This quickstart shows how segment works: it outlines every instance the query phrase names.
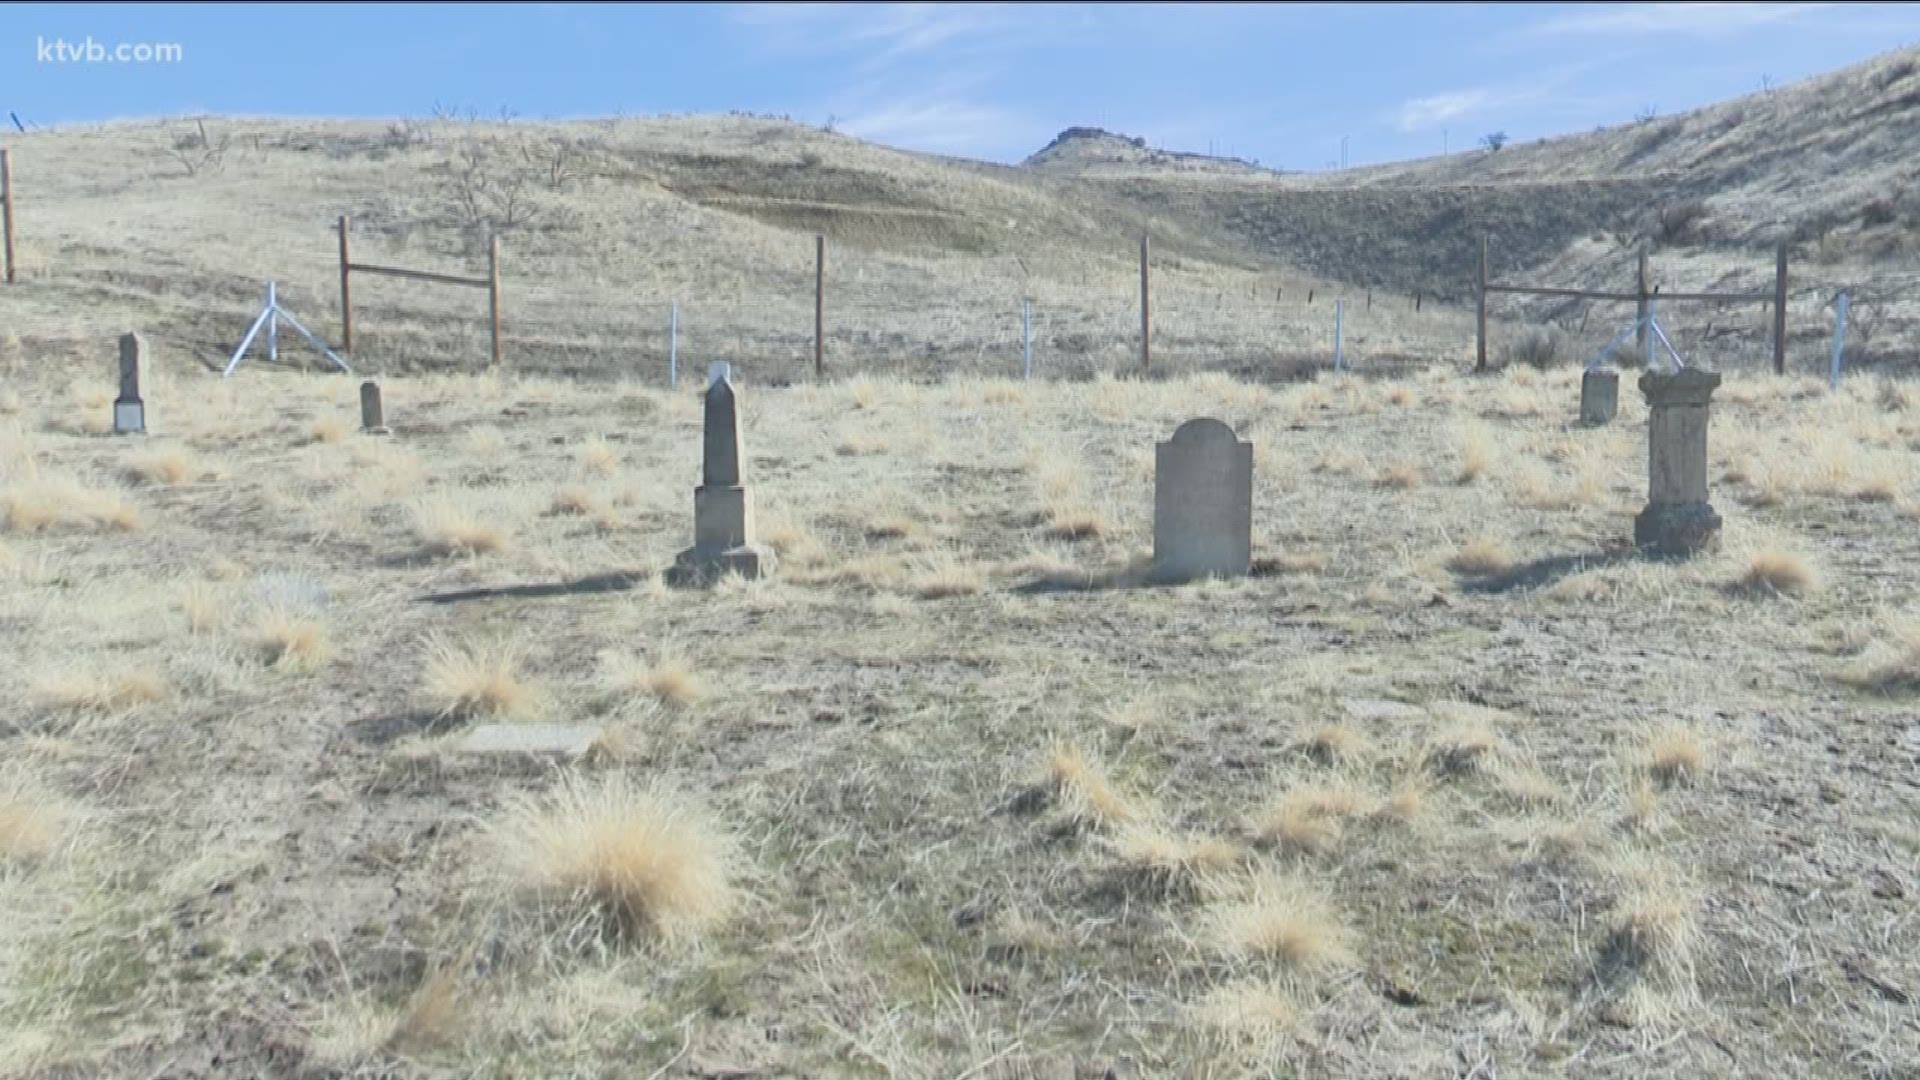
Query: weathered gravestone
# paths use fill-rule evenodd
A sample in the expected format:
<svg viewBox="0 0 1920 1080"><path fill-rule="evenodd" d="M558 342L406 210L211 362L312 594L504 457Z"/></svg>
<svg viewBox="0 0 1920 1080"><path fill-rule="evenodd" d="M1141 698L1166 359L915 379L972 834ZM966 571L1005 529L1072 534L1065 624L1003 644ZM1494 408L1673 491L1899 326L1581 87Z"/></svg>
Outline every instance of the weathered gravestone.
<svg viewBox="0 0 1920 1080"><path fill-rule="evenodd" d="M360 398L363 432L375 434L385 434L388 430L384 424L384 418L381 391L377 383L370 380L362 383L360 389Z"/></svg>
<svg viewBox="0 0 1920 1080"><path fill-rule="evenodd" d="M709 387L704 398L703 483L695 492L695 544L681 553L667 575L671 584L696 584L730 572L752 579L770 575L776 562L773 553L753 544L753 519L750 495L744 481L745 456L739 424L737 393L730 380L730 365L716 362L709 370Z"/></svg>
<svg viewBox="0 0 1920 1080"><path fill-rule="evenodd" d="M1580 397L1580 423L1589 426L1605 426L1617 415L1619 375L1616 370L1595 368L1586 370L1582 377Z"/></svg>
<svg viewBox="0 0 1920 1080"><path fill-rule="evenodd" d="M1252 445L1239 440L1229 425L1212 418L1195 418L1180 425L1169 440L1156 446L1153 577L1160 581L1182 581L1205 576L1247 575L1251 565Z"/></svg>
<svg viewBox="0 0 1920 1080"><path fill-rule="evenodd" d="M1649 503L1635 519L1635 545L1653 554L1672 556L1692 554L1704 548L1721 528L1722 520L1707 501L1707 433L1710 396L1722 379L1718 373L1685 368L1670 374L1644 372L1638 381L1649 407Z"/></svg>
<svg viewBox="0 0 1920 1080"><path fill-rule="evenodd" d="M113 431L118 434L146 432L144 406L140 394L140 371L143 343L138 334L128 333L119 338L119 394L113 405Z"/></svg>

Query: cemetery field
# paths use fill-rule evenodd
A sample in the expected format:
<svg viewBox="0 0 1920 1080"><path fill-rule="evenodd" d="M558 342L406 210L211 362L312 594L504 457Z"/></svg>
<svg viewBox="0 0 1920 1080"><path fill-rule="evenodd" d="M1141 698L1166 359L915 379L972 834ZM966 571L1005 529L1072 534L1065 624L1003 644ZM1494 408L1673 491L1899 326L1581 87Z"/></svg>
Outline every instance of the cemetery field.
<svg viewBox="0 0 1920 1080"><path fill-rule="evenodd" d="M1245 385L1217 375L1154 382L742 385L747 481L776 574L701 590L667 588L660 574L690 541L702 435L698 393L506 377L384 379L387 436L358 431L357 379L243 369L232 381L161 370L146 381L149 436L110 436L112 385L31 379L0 401L0 1065L4 1077L404 1077L1907 1076L1920 1056L1920 614L1919 393L1864 377L1843 386L1730 374L1713 401L1709 479L1725 528L1718 548L1685 563L1645 562L1621 550L1647 494L1646 406L1627 375L1611 427L1575 428L1578 371ZM1217 416L1254 444L1253 577L1166 587L1138 583L1152 544L1154 445L1195 416ZM483 724L587 727L579 758L467 753L462 741Z"/></svg>

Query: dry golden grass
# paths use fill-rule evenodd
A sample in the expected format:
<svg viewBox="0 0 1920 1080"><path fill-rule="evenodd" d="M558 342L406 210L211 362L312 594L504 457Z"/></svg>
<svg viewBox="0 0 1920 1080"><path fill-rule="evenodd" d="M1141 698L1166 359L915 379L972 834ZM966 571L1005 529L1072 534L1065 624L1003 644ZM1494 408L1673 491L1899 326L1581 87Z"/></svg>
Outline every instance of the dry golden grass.
<svg viewBox="0 0 1920 1080"><path fill-rule="evenodd" d="M66 711L105 714L121 713L170 697L171 687L159 671L146 667L118 670L104 670L70 664L44 673L35 681L39 697L51 707Z"/></svg>
<svg viewBox="0 0 1920 1080"><path fill-rule="evenodd" d="M1229 897L1216 901L1208 911L1210 938L1222 953L1241 960L1272 963L1288 974L1309 977L1323 975L1355 963L1354 936L1329 899L1305 878L1263 873L1241 884Z"/></svg>
<svg viewBox="0 0 1920 1080"><path fill-rule="evenodd" d="M1457 716L1430 739L1426 754L1427 760L1445 773L1468 773L1476 771L1501 748L1501 741L1489 722L1481 717L1469 714Z"/></svg>
<svg viewBox="0 0 1920 1080"><path fill-rule="evenodd" d="M618 473L620 462L620 456L617 450L607 442L597 438L583 443L578 452L578 465L586 473L604 478L611 478Z"/></svg>
<svg viewBox="0 0 1920 1080"><path fill-rule="evenodd" d="M1649 775L1660 782L1668 784L1692 780L1700 776L1707 764L1707 748L1700 736L1689 728L1676 725L1669 725L1657 729L1648 736L1643 751L1643 765Z"/></svg>
<svg viewBox="0 0 1920 1080"><path fill-rule="evenodd" d="M213 470L187 447L174 445L152 448L132 455L125 461L124 472L128 479L139 483L171 486L198 480L211 474Z"/></svg>
<svg viewBox="0 0 1920 1080"><path fill-rule="evenodd" d="M421 687L426 700L442 717L520 717L531 713L535 694L520 676L521 654L511 643L490 645L462 644L436 640L429 643Z"/></svg>
<svg viewBox="0 0 1920 1080"><path fill-rule="evenodd" d="M36 533L67 529L131 531L140 527L141 517L136 508L117 493L87 487L75 480L60 478L33 479L0 490L0 522L9 532Z"/></svg>
<svg viewBox="0 0 1920 1080"><path fill-rule="evenodd" d="M1422 481L1422 473L1418 465L1407 462L1398 462L1386 466L1380 470L1376 482L1383 487L1394 490L1409 490L1419 486Z"/></svg>
<svg viewBox="0 0 1920 1080"><path fill-rule="evenodd" d="M922 599L940 599L976 595L986 588L986 575L979 566L965 562L948 551L920 557L909 569L907 588ZM885 580L891 575L883 571L879 580Z"/></svg>
<svg viewBox="0 0 1920 1080"><path fill-rule="evenodd" d="M577 484L565 485L556 492L551 503L551 511L558 514L586 516L591 516L603 513L603 505L598 497L587 487Z"/></svg>
<svg viewBox="0 0 1920 1080"><path fill-rule="evenodd" d="M609 657L603 663L608 682L617 692L646 695L662 703L679 707L690 706L702 700L708 692L704 682L684 659L668 653L649 664L624 657Z"/></svg>
<svg viewBox="0 0 1920 1080"><path fill-rule="evenodd" d="M1664 862L1637 852L1619 859L1616 872L1622 879L1623 892L1617 905L1607 945L1608 959L1622 975L1647 981L1666 990L1690 995L1695 972L1695 954L1699 941L1696 899L1676 881L1672 870Z"/></svg>
<svg viewBox="0 0 1920 1080"><path fill-rule="evenodd" d="M35 863L45 859L57 849L74 825L76 816L72 807L22 770L10 769L0 773L0 866Z"/></svg>
<svg viewBox="0 0 1920 1080"><path fill-rule="evenodd" d="M261 613L254 623L252 637L266 662L278 668L305 670L317 668L332 659L334 651L327 625L317 619L274 608Z"/></svg>
<svg viewBox="0 0 1920 1080"><path fill-rule="evenodd" d="M1370 754L1372 747L1364 736L1349 726L1341 723L1327 723L1316 728L1301 739L1300 745L1315 759L1327 764L1356 762Z"/></svg>
<svg viewBox="0 0 1920 1080"><path fill-rule="evenodd" d="M1049 506L1046 512L1047 522L1046 535L1055 540L1076 541L1099 537L1109 532L1111 526L1106 516L1097 509L1084 505L1062 503Z"/></svg>
<svg viewBox="0 0 1920 1080"><path fill-rule="evenodd" d="M1234 1042L1252 1048L1263 1049L1299 1033L1302 1023L1301 1008L1296 996L1285 987L1261 982L1246 982L1217 987L1211 990L1191 1007L1193 1018L1204 1027L1217 1031Z"/></svg>
<svg viewBox="0 0 1920 1080"><path fill-rule="evenodd" d="M1453 453L1459 457L1459 469L1453 478L1464 484L1470 484L1483 477L1494 467L1494 435L1482 425L1462 425L1453 438Z"/></svg>
<svg viewBox="0 0 1920 1080"><path fill-rule="evenodd" d="M337 444L345 441L352 432L352 428L345 419L331 415L324 415L315 419L309 429L310 441L323 444Z"/></svg>
<svg viewBox="0 0 1920 1080"><path fill-rule="evenodd" d="M1480 536L1461 545L1447 561L1447 568L1458 573L1475 576L1495 575L1511 571L1517 562L1511 550L1505 543L1494 537Z"/></svg>
<svg viewBox="0 0 1920 1080"><path fill-rule="evenodd" d="M879 540L893 540L910 538L919 534L922 529L921 523L907 513L900 511L883 511L867 526L865 535L870 539Z"/></svg>
<svg viewBox="0 0 1920 1080"><path fill-rule="evenodd" d="M438 555L471 555L501 553L512 548L511 536L506 526L483 519L479 510L466 499L440 497L417 503L413 509L415 534L430 553Z"/></svg>
<svg viewBox="0 0 1920 1080"><path fill-rule="evenodd" d="M1306 854L1325 854L1337 846L1343 836L1347 821L1368 816L1377 809L1377 801L1355 783L1348 781L1302 784L1286 792L1256 815L1250 823L1251 830L1257 839L1290 851Z"/></svg>
<svg viewBox="0 0 1920 1080"><path fill-rule="evenodd" d="M1889 693L1920 687L1920 620L1900 619L1887 626L1880 640L1873 645L1856 661L1841 672L1840 679L1845 684L1856 688Z"/></svg>
<svg viewBox="0 0 1920 1080"><path fill-rule="evenodd" d="M1047 772L1062 812L1070 819L1086 827L1111 828L1143 821L1146 810L1138 801L1128 799L1114 787L1101 767L1089 759L1077 745L1062 743L1054 746L1049 752Z"/></svg>
<svg viewBox="0 0 1920 1080"><path fill-rule="evenodd" d="M1161 887L1194 886L1209 878L1230 872L1244 863L1248 852L1228 839L1176 831L1156 822L1130 819L1121 825L1107 843L1125 869Z"/></svg>
<svg viewBox="0 0 1920 1080"><path fill-rule="evenodd" d="M1800 596L1815 592L1820 586L1820 577L1808 559L1793 551L1777 548L1766 548L1754 552L1750 557L1744 571L1737 581L1738 587L1746 591Z"/></svg>
<svg viewBox="0 0 1920 1080"><path fill-rule="evenodd" d="M516 878L551 903L588 907L607 917L619 930L671 940L692 939L729 916L737 900L738 844L705 808L681 791L656 781L640 786L619 772L598 780L566 776L548 795L510 797L499 820L489 831L500 859Z"/></svg>

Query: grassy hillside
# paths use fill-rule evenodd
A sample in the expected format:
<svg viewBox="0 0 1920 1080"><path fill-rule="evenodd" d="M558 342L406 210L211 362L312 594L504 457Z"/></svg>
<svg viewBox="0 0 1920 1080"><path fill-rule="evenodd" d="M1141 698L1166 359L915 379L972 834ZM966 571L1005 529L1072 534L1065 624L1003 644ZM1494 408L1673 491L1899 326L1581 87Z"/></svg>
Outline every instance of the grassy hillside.
<svg viewBox="0 0 1920 1080"><path fill-rule="evenodd" d="M1481 236L1491 239L1496 275L1572 285L1625 287L1638 245L1653 245L1657 281L1667 288L1765 290L1776 237L1793 241L1795 365L1819 366L1835 289L1855 289L1858 359L1899 360L1920 324L1910 293L1920 216L1912 197L1920 79L1911 49L1820 79L1699 111L1558 140L1330 174L1278 174L1245 162L1166 152L1094 129L1071 129L1017 168L891 150L785 121L700 117L559 124L411 121L397 123L223 119L118 123L14 138L25 283L1 294L0 361L27 366L99 356L116 333L139 328L183 362L214 367L232 347L269 277L315 329L338 336L334 219L351 214L356 259L458 273L480 272L487 232L503 235L507 350L516 367L558 374L665 378L670 312L677 303L680 355L691 364L729 358L761 382L804 377L812 367L813 234L827 236L828 356L836 372L1011 374L1022 364L1021 300L1031 301L1035 364L1042 374L1078 376L1137 363L1137 237L1154 236L1155 351L1165 370L1223 369L1276 378L1331 360L1332 297L1347 298L1347 352L1360 362L1464 362L1470 352L1472 284ZM457 367L485 360L484 296L476 292L361 278L356 362L372 371ZM1550 325L1557 351L1574 358L1603 343L1626 313L1613 306L1498 299L1496 353ZM1766 357L1764 312L1691 306L1665 316L1686 351L1725 366Z"/></svg>

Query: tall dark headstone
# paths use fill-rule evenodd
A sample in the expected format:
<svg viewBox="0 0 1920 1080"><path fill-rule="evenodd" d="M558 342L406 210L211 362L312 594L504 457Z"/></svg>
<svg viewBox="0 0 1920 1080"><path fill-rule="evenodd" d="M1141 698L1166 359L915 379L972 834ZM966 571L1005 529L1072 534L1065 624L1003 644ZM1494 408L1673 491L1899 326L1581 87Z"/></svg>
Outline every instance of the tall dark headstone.
<svg viewBox="0 0 1920 1080"><path fill-rule="evenodd" d="M136 333L128 333L119 338L119 394L113 405L114 432L118 434L146 432L144 404L140 394L140 368L144 343Z"/></svg>
<svg viewBox="0 0 1920 1080"><path fill-rule="evenodd" d="M744 475L745 458L738 416L738 394L730 379L730 365L716 362L709 371L710 384L704 399L702 484L695 491L695 544L679 554L667 577L676 584L701 583L727 573L737 573L749 579L770 575L776 562L772 553L754 544L752 506Z"/></svg>

